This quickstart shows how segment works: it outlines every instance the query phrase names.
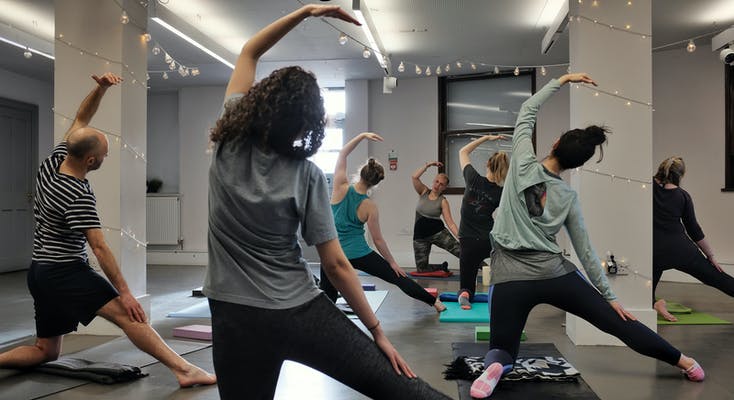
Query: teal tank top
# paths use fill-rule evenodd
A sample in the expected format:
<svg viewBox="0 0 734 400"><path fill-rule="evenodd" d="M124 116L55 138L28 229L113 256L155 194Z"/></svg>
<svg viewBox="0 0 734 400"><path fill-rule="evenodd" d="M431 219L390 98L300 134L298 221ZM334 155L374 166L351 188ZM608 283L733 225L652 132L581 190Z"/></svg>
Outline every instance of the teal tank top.
<svg viewBox="0 0 734 400"><path fill-rule="evenodd" d="M331 204L332 210L340 244L344 252L348 259L353 259L365 256L373 251L368 245L365 239L364 232L364 223L360 221L357 214L357 210L362 201L369 197L365 194L360 194L350 185L347 193L343 199L337 204Z"/></svg>

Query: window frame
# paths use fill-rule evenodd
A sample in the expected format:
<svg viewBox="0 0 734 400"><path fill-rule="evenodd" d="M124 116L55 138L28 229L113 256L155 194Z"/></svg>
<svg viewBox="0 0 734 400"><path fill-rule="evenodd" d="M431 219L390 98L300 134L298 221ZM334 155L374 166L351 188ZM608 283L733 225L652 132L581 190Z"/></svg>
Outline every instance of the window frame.
<svg viewBox="0 0 734 400"><path fill-rule="evenodd" d="M442 76L437 80L438 84L438 106L439 110L438 127L438 155L437 160L445 165L439 168L439 172L446 172L446 140L451 136L465 134L480 134L505 133L514 130L514 126L510 127L485 128L458 130L447 130L447 90L450 82L481 80L524 76L529 75L531 80L531 95L536 93L536 69L533 69L521 70L517 76L511 71L496 74L492 73L486 73L456 76ZM456 182L451 182L449 187L445 189L444 194L464 194L465 187L462 181L459 187ZM533 149L535 149L536 145L536 134L534 128L532 136Z"/></svg>

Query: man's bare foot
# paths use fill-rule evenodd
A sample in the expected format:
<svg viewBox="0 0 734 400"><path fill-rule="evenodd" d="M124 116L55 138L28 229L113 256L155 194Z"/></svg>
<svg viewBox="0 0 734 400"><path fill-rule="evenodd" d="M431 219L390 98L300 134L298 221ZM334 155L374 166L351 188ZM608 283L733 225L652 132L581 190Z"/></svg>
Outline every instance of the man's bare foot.
<svg viewBox="0 0 734 400"><path fill-rule="evenodd" d="M174 372L181 388L185 388L200 385L206 385L217 384L216 376L207 372L196 366L189 364L188 370L181 372Z"/></svg>
<svg viewBox="0 0 734 400"><path fill-rule="evenodd" d="M678 321L676 317L672 314L668 312L666 303L664 299L661 299L655 302L653 307L657 312L661 316L668 321L672 322L676 322Z"/></svg>

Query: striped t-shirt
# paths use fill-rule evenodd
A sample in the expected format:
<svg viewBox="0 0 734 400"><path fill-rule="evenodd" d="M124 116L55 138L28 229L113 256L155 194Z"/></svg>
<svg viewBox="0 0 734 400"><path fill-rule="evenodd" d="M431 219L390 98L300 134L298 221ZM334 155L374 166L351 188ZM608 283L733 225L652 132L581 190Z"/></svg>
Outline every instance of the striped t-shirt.
<svg viewBox="0 0 734 400"><path fill-rule="evenodd" d="M84 233L86 229L101 227L96 208L96 199L89 183L86 179L81 180L72 176L59 173L59 168L67 155L67 142L62 142L54 149L52 153L41 165L38 172L36 183L36 194L34 206L35 225L33 261L55 263L87 260L86 247L86 237Z"/></svg>

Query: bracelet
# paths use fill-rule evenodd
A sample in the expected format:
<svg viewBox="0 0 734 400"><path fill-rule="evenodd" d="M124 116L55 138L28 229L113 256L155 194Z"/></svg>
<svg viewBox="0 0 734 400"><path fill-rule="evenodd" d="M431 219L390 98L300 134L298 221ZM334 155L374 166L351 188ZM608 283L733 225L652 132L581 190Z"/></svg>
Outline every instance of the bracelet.
<svg viewBox="0 0 734 400"><path fill-rule="evenodd" d="M380 324L380 323L379 319L376 324L372 327L368 328L368 332L369 330L370 332L377 328Z"/></svg>

